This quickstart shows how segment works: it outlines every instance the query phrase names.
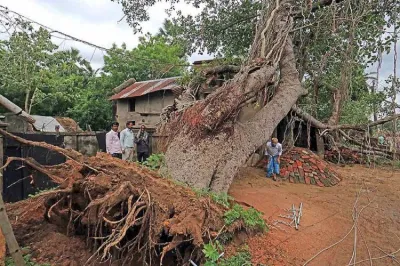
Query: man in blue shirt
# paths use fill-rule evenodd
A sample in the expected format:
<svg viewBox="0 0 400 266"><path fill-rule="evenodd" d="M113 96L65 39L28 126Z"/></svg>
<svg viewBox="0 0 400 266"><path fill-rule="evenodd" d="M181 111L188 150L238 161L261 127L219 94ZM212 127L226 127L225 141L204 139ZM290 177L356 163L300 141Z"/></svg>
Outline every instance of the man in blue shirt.
<svg viewBox="0 0 400 266"><path fill-rule="evenodd" d="M122 159L126 161L132 162L134 159L134 153L135 155L134 148L134 139L133 126L133 122L129 120L126 124L126 128L120 132L120 139L122 151Z"/></svg>

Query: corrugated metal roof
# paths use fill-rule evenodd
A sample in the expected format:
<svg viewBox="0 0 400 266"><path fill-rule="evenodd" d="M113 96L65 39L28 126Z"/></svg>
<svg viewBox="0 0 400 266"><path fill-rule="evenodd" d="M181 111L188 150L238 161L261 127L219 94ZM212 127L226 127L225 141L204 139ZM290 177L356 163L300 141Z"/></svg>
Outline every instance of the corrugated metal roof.
<svg viewBox="0 0 400 266"><path fill-rule="evenodd" d="M47 116L31 115L36 121L33 125L36 130L44 132L55 132L55 127L57 124L60 128L59 132L66 132L66 131L60 123L53 117Z"/></svg>
<svg viewBox="0 0 400 266"><path fill-rule="evenodd" d="M174 77L170 78L161 79L136 82L124 89L120 92L114 95L109 99L113 100L128 98L132 98L142 96L154 92L164 90L171 90L176 87L179 86L176 82L179 77Z"/></svg>

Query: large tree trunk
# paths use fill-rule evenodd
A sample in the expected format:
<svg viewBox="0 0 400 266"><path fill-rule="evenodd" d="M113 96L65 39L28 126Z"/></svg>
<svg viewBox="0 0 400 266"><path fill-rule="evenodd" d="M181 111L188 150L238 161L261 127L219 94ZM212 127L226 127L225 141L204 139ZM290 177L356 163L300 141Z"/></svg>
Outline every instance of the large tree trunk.
<svg viewBox="0 0 400 266"><path fill-rule="evenodd" d="M189 108L175 121L170 124L169 131L172 136L166 154L166 162L169 173L173 178L198 188L209 188L213 191L226 192L238 170L246 161L249 156L269 138L278 124L287 114L300 96L304 95L305 91L301 86L296 68L296 63L291 38L289 34L292 24L292 19L290 15L290 1L277 1L275 5L271 5L261 18L247 65L243 66L240 71L231 82L220 88L206 99ZM271 100L262 108L246 121L238 122L237 117L248 102L257 97L260 92L267 89L274 94Z"/></svg>

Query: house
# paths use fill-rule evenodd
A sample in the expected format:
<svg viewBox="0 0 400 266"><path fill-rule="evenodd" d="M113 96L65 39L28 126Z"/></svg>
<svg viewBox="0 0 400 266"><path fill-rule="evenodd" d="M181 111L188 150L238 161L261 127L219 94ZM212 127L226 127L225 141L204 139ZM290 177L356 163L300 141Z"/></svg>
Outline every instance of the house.
<svg viewBox="0 0 400 266"><path fill-rule="evenodd" d="M120 125L120 129L125 128L125 123L133 120L136 128L143 124L149 128L155 128L160 121L160 115L163 108L174 103L175 95L174 90L181 88L177 81L180 77L172 77L170 78L135 82L114 95L110 98L114 103L114 114L116 119Z"/></svg>

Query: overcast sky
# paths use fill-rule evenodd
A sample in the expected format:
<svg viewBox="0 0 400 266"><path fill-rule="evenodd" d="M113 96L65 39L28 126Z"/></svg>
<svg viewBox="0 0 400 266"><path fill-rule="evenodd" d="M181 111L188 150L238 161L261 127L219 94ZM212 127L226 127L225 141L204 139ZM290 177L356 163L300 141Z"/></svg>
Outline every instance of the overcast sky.
<svg viewBox="0 0 400 266"><path fill-rule="evenodd" d="M114 42L118 45L126 43L129 48L134 48L138 43L138 39L140 35L134 35L132 30L125 20L118 22L123 16L122 7L118 4L109 0L1 0L0 4L5 6L12 10L51 28L106 48L110 48ZM88 60L92 59L91 63L95 68L102 67L103 52L92 47L78 42L66 41L54 38L53 41L63 48L68 48L72 46L80 50L81 54ZM149 10L151 21L143 23L143 33L149 32L156 33L167 16L164 10L170 6L165 3L160 3ZM189 13L194 14L198 11L192 7L181 3L180 7L186 15ZM212 57L208 55L194 55L188 60L192 62L199 59L208 59Z"/></svg>
<svg viewBox="0 0 400 266"><path fill-rule="evenodd" d="M124 20L119 23L117 22L124 16L120 5L110 0L0 0L0 3L8 8L34 20L52 28L106 48L110 47L114 43L120 45L125 42L129 48L134 48L138 43L139 35L134 35L131 29ZM82 43L54 39L54 42L64 48L68 48L72 46L79 49L84 57L90 61L95 68L101 67L103 54L102 52ZM143 24L143 32L156 33L161 26L166 17L165 10L169 5L165 3L159 3L154 7L149 9L151 20ZM393 73L393 52L388 55L384 55L382 63L380 85L384 86L384 81L389 75ZM182 4L177 8L182 10L186 14L190 13L194 14L198 11L193 7ZM199 59L207 59L212 58L208 55L193 55L189 61L192 62ZM376 71L375 66L366 70L369 71ZM400 57L397 64L400 70ZM398 48L400 53L400 42Z"/></svg>

